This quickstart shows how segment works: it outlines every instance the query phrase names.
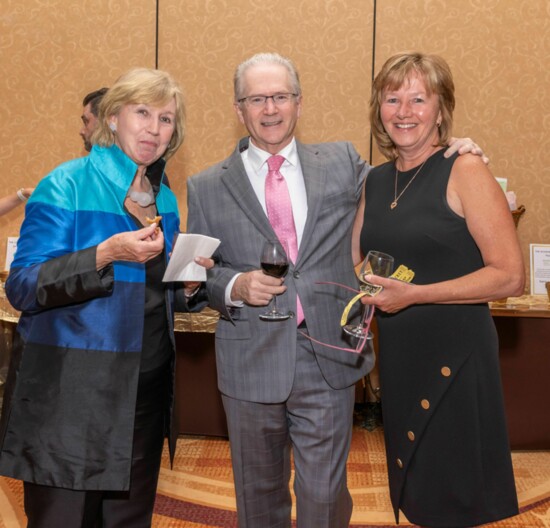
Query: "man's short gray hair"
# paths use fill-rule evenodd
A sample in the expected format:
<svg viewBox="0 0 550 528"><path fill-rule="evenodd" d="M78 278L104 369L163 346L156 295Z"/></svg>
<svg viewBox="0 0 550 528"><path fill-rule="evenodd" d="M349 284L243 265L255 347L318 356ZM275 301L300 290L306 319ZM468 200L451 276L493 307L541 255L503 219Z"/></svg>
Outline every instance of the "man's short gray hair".
<svg viewBox="0 0 550 528"><path fill-rule="evenodd" d="M275 64L280 65L286 68L289 74L291 86L290 88L294 94L301 95L301 89L298 71L291 60L276 53L258 53L241 63L236 69L234 76L234 92L235 102L244 97L243 77L245 72L252 67L263 64Z"/></svg>

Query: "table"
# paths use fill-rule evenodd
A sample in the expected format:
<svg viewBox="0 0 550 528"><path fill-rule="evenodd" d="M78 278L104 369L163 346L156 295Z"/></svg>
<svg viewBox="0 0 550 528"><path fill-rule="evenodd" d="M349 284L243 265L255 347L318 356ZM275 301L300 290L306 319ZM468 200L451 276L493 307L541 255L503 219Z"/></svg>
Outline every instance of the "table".
<svg viewBox="0 0 550 528"><path fill-rule="evenodd" d="M550 449L550 420L548 410L550 406L550 304L545 296L522 296L490 304L500 341L500 355L505 404L512 449ZM206 308L202 313L176 313L175 320L177 361L176 366L177 388L176 396L179 402L179 432L185 434L227 436L227 427L223 407L217 385L214 334L218 318L217 313ZM10 332L19 315L9 304L0 287L0 321L4 335ZM357 395L362 394L359 381ZM0 361L2 343L8 340L0 340Z"/></svg>
<svg viewBox="0 0 550 528"><path fill-rule="evenodd" d="M516 298L509 298L504 302L489 303L498 333L500 360L506 414L508 422L511 448L515 450L550 449L550 304L546 296L524 296ZM207 311L206 314L177 314L176 320L180 319L176 326L180 333L176 334L178 345L178 374L185 382L180 390L182 405L182 422L184 432L199 434L226 435L226 424L220 397L215 387L216 371L213 333L217 319L216 313ZM363 390L359 381L355 399L362 402ZM200 409L206 411L201 416Z"/></svg>
<svg viewBox="0 0 550 528"><path fill-rule="evenodd" d="M508 298L506 302L495 302L490 304L499 337L500 362L506 411L512 449L550 449L550 304L547 297L539 295Z"/></svg>
<svg viewBox="0 0 550 528"><path fill-rule="evenodd" d="M175 330L177 359L176 364L176 396L178 400L178 421L180 434L191 434L227 437L227 425L220 393L217 387L217 373L215 357L215 343L214 334L219 316L217 312L207 308L200 313L175 313Z"/></svg>
<svg viewBox="0 0 550 528"><path fill-rule="evenodd" d="M227 437L227 425L220 394L217 387L217 376L214 345L214 335L219 313L207 308L200 313L175 313L176 360L176 397L178 401L178 425L180 434L191 434ZM11 336L14 328L19 319L19 312L10 305L5 295L2 283L0 287L0 402L1 404L2 388L9 361L9 353L11 349Z"/></svg>

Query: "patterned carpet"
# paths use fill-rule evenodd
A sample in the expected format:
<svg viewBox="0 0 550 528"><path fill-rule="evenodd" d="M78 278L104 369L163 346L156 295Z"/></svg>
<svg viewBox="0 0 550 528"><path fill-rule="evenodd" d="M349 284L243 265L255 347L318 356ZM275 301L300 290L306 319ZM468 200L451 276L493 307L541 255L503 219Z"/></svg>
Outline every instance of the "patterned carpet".
<svg viewBox="0 0 550 528"><path fill-rule="evenodd" d="M153 523L153 528L207 528L211 527L236 528L235 504L229 455L229 446L227 440L214 438L185 436L179 439L175 461L174 470L169 470L166 451L163 460ZM354 510L351 526L355 528L380 528L394 525L387 490L387 479L382 432L380 428L371 433L357 426L354 430L352 449L348 463L349 483L354 502ZM550 528L550 451L513 452L513 460L521 511L517 517L485 526L503 528ZM22 490L20 482L0 477L0 528L20 528L25 526L25 518L22 508ZM400 526L413 526L403 518Z"/></svg>

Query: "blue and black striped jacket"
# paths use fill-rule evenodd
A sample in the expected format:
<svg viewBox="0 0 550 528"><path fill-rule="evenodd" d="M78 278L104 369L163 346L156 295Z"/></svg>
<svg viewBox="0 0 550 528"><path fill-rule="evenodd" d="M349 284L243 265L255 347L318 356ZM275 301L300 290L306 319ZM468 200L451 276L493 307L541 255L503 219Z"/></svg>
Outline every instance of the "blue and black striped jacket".
<svg viewBox="0 0 550 528"><path fill-rule="evenodd" d="M94 146L89 156L64 163L55 169L40 182L27 205L17 249L6 285L6 293L13 306L22 312L16 333L0 426L0 474L40 484L75 489L126 490L129 483L136 390L138 379L144 320L145 264L117 261L98 272L96 268L96 246L116 233L138 229L123 207L124 200L138 166L116 146L105 148ZM179 229L179 215L175 196L162 182L165 161L159 160L149 176L155 190L158 213L162 218L167 254L171 253L173 236ZM168 287L166 296L170 333L173 341L173 310L174 290Z"/></svg>

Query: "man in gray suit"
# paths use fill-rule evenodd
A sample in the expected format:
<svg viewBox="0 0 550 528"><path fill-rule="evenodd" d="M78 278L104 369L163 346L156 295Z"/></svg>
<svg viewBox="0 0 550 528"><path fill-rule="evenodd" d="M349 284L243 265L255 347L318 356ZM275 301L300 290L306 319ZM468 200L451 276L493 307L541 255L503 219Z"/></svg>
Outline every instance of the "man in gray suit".
<svg viewBox="0 0 550 528"><path fill-rule="evenodd" d="M289 490L291 445L294 457L297 527L302 528L343 528L349 525L353 503L347 487L346 464L351 440L355 385L372 367L371 354L355 354L323 346L306 337L341 347L349 347L340 328L340 316L351 296L348 290L320 282L330 281L358 287L351 255L352 226L368 167L349 142L305 145L294 139L294 130L301 112L302 98L298 74L291 61L276 54L257 54L240 65L235 74L235 110L251 136L241 140L231 157L188 180L188 231L220 238L216 267L209 271L206 286L211 306L222 314L216 332L218 381L227 417L240 528L290 527L291 498ZM269 198L265 193L268 158L277 154L285 158L280 169L288 187L299 251L284 279L268 276L260 270L260 253L264 240L277 238L266 212ZM292 315L288 320L272 322L258 318L274 295L278 296L278 309ZM305 319L297 318L297 301L301 305Z"/></svg>

